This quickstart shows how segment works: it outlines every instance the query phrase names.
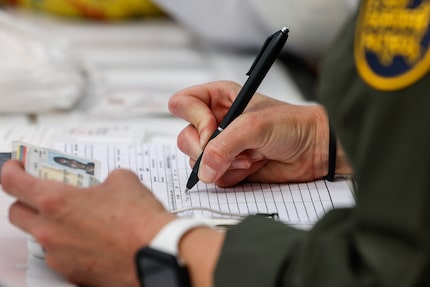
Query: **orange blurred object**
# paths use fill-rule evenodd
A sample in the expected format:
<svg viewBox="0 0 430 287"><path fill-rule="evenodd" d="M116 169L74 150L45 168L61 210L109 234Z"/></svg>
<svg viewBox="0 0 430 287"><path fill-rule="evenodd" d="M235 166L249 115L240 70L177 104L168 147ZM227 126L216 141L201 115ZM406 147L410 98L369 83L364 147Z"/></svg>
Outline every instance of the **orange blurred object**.
<svg viewBox="0 0 430 287"><path fill-rule="evenodd" d="M164 14L162 10L149 0L5 0L6 3L19 7L68 17L81 18L86 18L96 20L116 20L128 18L147 17L154 17L163 16Z"/></svg>

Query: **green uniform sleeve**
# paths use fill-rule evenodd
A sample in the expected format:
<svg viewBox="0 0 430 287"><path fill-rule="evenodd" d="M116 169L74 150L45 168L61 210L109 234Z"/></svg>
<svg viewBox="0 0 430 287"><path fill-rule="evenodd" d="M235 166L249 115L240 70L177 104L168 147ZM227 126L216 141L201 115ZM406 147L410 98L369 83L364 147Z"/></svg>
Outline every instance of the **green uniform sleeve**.
<svg viewBox="0 0 430 287"><path fill-rule="evenodd" d="M289 254L293 253L298 248L304 233L303 231L292 229L281 223L268 219L256 216L251 216L238 225L228 230L224 246L218 266L216 270L215 282L215 286L275 286L279 276L283 271L284 262Z"/></svg>
<svg viewBox="0 0 430 287"><path fill-rule="evenodd" d="M358 226L356 209L337 209L330 212L309 231L296 230L281 223L258 217L250 217L227 232L226 240L218 264L215 275L215 286L227 287L232 286L300 286L304 287L361 286L427 286L422 284L430 279L426 273L425 269L428 264L428 250L422 250L420 246L408 238L402 238L388 230L372 230L370 225Z"/></svg>

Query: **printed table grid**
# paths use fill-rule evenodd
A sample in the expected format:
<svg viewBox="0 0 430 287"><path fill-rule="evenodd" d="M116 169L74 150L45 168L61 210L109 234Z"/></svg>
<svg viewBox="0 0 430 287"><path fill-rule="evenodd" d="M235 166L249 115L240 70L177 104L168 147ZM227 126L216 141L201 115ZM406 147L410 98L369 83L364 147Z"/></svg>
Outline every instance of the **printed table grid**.
<svg viewBox="0 0 430 287"><path fill-rule="evenodd" d="M200 182L188 193L185 192L186 182L191 171L188 158L174 145L141 144L127 145L111 145L80 143L65 145L65 151L72 152L77 155L96 159L102 161L102 180L115 168L125 168L134 171L141 182L147 186L165 206L169 210L192 209L180 215L187 216L197 216L226 217L220 215L193 208L204 207L224 212L246 215L260 213L277 213L281 221L291 224L313 224L330 210L336 207L327 182L322 180L305 183L278 184L256 183L247 183L228 188L223 188ZM346 205L353 203L346 201L341 204ZM344 196L343 197L348 199L350 195Z"/></svg>

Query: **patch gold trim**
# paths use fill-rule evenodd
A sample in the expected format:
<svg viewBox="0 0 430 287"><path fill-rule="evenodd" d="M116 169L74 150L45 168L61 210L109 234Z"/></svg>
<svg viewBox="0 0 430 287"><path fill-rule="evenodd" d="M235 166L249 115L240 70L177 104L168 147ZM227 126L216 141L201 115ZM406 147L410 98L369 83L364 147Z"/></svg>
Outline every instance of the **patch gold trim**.
<svg viewBox="0 0 430 287"><path fill-rule="evenodd" d="M387 91L405 88L422 78L430 69L430 1L426 0L369 0L363 1L359 14L355 33L354 54L358 71L365 82L374 88Z"/></svg>

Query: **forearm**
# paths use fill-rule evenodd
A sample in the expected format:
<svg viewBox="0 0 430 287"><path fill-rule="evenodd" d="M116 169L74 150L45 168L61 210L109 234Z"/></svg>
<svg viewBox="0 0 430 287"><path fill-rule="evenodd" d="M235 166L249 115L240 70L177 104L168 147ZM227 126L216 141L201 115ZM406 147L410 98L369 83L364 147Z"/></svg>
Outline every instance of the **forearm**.
<svg viewBox="0 0 430 287"><path fill-rule="evenodd" d="M192 286L205 287L213 286L213 275L221 250L225 235L224 232L208 228L196 228L185 234L185 235L181 240L179 244L179 253L185 262L188 269L192 285Z"/></svg>

